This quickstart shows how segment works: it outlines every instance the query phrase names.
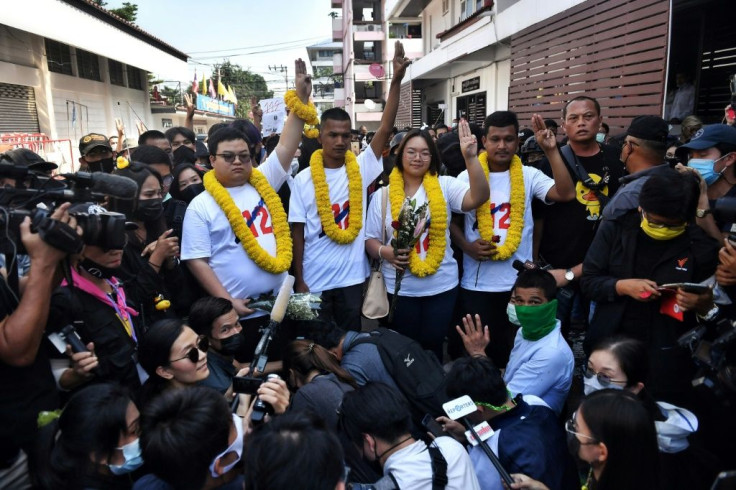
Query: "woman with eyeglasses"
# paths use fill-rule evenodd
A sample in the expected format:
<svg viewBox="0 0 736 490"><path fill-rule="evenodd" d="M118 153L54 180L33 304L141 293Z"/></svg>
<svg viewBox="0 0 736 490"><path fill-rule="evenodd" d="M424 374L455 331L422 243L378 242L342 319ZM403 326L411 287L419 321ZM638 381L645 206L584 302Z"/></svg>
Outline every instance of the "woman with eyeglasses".
<svg viewBox="0 0 736 490"><path fill-rule="evenodd" d="M577 458L591 467L582 488L588 490L648 490L660 488L658 465L658 454L655 428L645 408L632 393L619 390L601 390L585 398L578 409L565 424L569 451ZM511 489L548 490L545 485L522 474L512 474L515 483L511 485Z"/></svg>
<svg viewBox="0 0 736 490"><path fill-rule="evenodd" d="M489 198L489 187L477 157L478 147L476 139L471 132L466 120L462 120L459 128L461 149L465 158L469 177L469 185L449 176L439 176L441 161L435 143L426 131L410 130L402 140L396 155L396 166L391 173L388 186L375 192L370 203L366 225L366 250L371 257L382 262L383 273L390 301L396 293L398 298L390 327L418 341L426 348L434 351L438 358L442 360L442 344L451 321L458 292L458 266L451 249L449 226L452 213L464 213L476 208ZM399 213L407 198L414 201L416 209L427 202L428 208L428 226L421 234L414 249L395 250L391 244L397 230L391 225L398 219ZM398 292L396 292L396 270L405 271ZM387 197L385 217L381 223L384 197Z"/></svg>
<svg viewBox="0 0 736 490"><path fill-rule="evenodd" d="M139 307L129 296L131 289L121 281L121 266L126 235L121 228L98 237L96 245L86 244L81 254L74 256L70 259L70 275L53 293L50 303L50 310L46 329L59 354L52 354L51 365L59 388L63 391L72 391L87 383L114 382L120 383L134 392L140 388L142 372L136 362L138 344L143 333L140 322ZM69 212L90 215L90 220L108 211L92 203L80 203L72 206ZM73 352L69 342L61 333L68 326L72 326L85 348L82 352Z"/></svg>
<svg viewBox="0 0 736 490"><path fill-rule="evenodd" d="M624 337L613 337L600 342L592 351L584 368L584 390L587 395L603 389L625 390L637 396L647 410L656 427L660 458L662 488L673 489L687 489L708 488L716 473L714 457L699 447L697 441L690 441L698 428L698 419L692 412L668 403L655 401L645 386L649 362L645 345L639 341Z"/></svg>
<svg viewBox="0 0 736 490"><path fill-rule="evenodd" d="M158 394L169 389L177 389L195 385L209 376L209 370L207 364L207 353L209 346L208 337L199 335L181 320L177 319L170 319L157 322L149 329L141 343L139 353L140 364L149 376L141 391L140 404L143 407Z"/></svg>
<svg viewBox="0 0 736 490"><path fill-rule="evenodd" d="M141 323L147 328L158 320L186 315L190 301L189 288L181 286L185 284L183 272L178 260L179 252L179 237L174 235L173 229L167 229L163 215L162 177L155 170L144 164L130 161L129 165L116 169L114 173L134 180L138 185L138 197L133 200L126 200L111 198L109 206L111 210L125 214L128 219L136 224L139 228L128 233L128 243L125 248L122 265L123 279L131 285L131 298L141 305Z"/></svg>
<svg viewBox="0 0 736 490"><path fill-rule="evenodd" d="M122 490L131 489L134 480L132 476L143 464L139 442L139 412L128 391L117 384L100 384L86 387L72 396L61 413L60 417L41 429L36 460L38 464L34 471L39 488L51 490L72 490L91 489Z"/></svg>

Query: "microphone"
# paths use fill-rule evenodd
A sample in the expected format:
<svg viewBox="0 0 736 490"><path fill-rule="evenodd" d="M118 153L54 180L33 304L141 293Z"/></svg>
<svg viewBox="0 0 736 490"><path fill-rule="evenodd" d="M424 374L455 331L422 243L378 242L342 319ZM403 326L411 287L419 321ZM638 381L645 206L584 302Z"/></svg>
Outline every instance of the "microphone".
<svg viewBox="0 0 736 490"><path fill-rule="evenodd" d="M116 198L127 200L135 199L138 194L138 184L133 180L127 177L99 172L90 173L88 172L79 172L68 174L62 174L63 177L75 183L78 187L87 188L94 192L98 192Z"/></svg>
<svg viewBox="0 0 736 490"><path fill-rule="evenodd" d="M4 163L0 163L0 178L10 178L14 179L19 180L25 179L28 175L29 171L28 167L17 166L13 164Z"/></svg>

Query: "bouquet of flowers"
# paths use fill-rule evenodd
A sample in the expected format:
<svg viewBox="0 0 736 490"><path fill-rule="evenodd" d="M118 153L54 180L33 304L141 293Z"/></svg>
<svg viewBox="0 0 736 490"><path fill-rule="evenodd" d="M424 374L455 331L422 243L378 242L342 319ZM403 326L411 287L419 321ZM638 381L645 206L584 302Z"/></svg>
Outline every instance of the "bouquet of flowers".
<svg viewBox="0 0 736 490"><path fill-rule="evenodd" d="M392 227L394 230L394 238L390 241L396 255L400 249L407 249L411 250L416 244L429 225L428 210L428 203L426 202L417 208L415 199L406 198L398 215L398 219L392 222ZM395 286L389 313L389 321L393 320L393 315L398 297L398 294L405 271L397 269L395 275Z"/></svg>
<svg viewBox="0 0 736 490"><path fill-rule="evenodd" d="M287 306L286 317L295 320L312 320L318 317L317 311L320 307L322 301L320 294L306 293L293 293L290 297ZM274 295L261 295L250 302L247 306L252 309L258 309L270 313L273 309L276 298Z"/></svg>

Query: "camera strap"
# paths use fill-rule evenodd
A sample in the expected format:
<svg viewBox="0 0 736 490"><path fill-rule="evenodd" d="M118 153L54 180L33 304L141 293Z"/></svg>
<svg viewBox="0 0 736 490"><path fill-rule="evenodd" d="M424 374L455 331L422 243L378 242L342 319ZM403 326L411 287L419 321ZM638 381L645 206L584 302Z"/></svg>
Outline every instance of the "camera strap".
<svg viewBox="0 0 736 490"><path fill-rule="evenodd" d="M586 170L580 163L577 157L569 145L565 145L560 150L564 161L575 177L579 181L593 192L598 199L600 206L600 213L602 214L603 210L610 200L608 196L604 195L601 191L608 183L607 178L602 175L600 183L594 182Z"/></svg>
<svg viewBox="0 0 736 490"><path fill-rule="evenodd" d="M427 445L431 460L432 476L432 490L443 490L448 483L447 469L448 463L435 443L431 443Z"/></svg>

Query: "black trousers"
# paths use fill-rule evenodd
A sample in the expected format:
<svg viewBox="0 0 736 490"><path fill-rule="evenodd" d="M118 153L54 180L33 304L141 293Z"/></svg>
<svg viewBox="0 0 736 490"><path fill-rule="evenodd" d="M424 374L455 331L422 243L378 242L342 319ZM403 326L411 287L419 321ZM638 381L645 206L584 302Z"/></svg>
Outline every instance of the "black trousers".
<svg viewBox="0 0 736 490"><path fill-rule="evenodd" d="M328 321L333 321L340 329L359 331L361 330L361 310L363 299L364 283L328 290L323 291L321 295L322 301L319 312L319 318Z"/></svg>
<svg viewBox="0 0 736 490"><path fill-rule="evenodd" d="M460 293L459 310L461 316L458 320L458 325L462 325L462 317L467 314L479 314L484 325L489 325L490 343L486 349L486 353L498 368L505 368L512 350L517 327L509 322L506 311L512 292L483 292L461 289ZM453 335L458 335L455 331Z"/></svg>

